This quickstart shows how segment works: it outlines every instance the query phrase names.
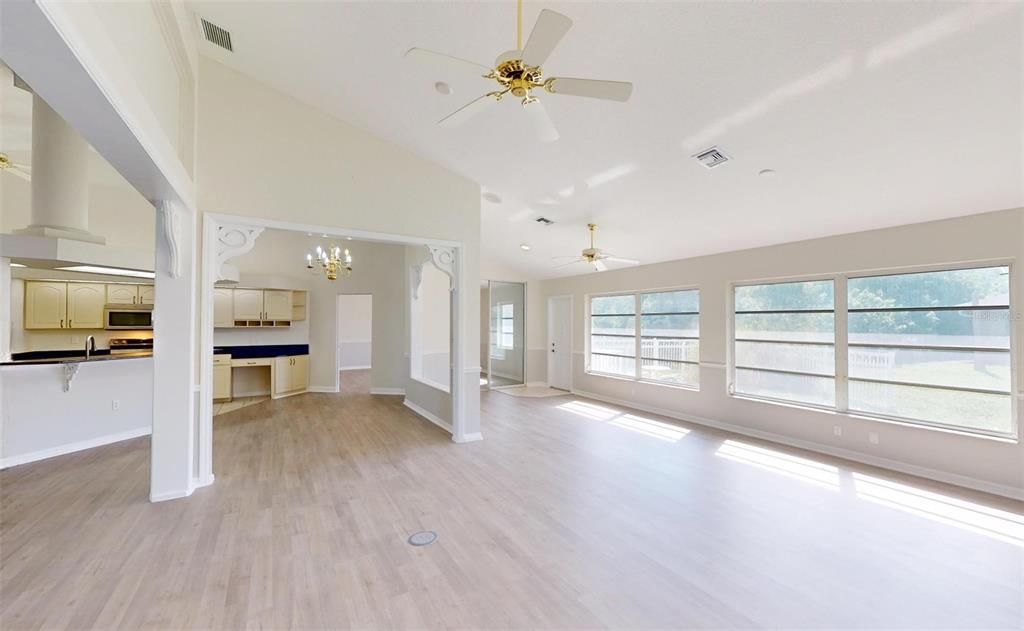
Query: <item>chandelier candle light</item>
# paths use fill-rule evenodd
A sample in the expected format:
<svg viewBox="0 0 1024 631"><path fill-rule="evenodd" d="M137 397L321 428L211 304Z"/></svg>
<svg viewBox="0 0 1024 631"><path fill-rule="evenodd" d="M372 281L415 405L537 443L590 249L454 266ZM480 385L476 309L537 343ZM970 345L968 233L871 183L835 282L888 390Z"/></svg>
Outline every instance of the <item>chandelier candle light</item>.
<svg viewBox="0 0 1024 631"><path fill-rule="evenodd" d="M316 254L306 254L306 267L314 273L321 271L325 274L328 280L336 280L340 271L347 277L352 273L352 258L348 249L344 250L343 257L341 248L332 244L326 251L318 245L316 249Z"/></svg>

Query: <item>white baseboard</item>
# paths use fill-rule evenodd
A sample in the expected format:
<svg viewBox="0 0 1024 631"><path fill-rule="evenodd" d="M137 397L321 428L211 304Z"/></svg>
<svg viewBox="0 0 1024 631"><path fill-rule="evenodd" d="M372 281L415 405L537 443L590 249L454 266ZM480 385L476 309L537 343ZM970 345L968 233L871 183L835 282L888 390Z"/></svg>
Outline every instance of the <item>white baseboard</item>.
<svg viewBox="0 0 1024 631"><path fill-rule="evenodd" d="M178 499L190 496L195 488L185 490L169 492L157 495L150 494L150 502L154 503Z"/></svg>
<svg viewBox="0 0 1024 631"><path fill-rule="evenodd" d="M339 371L363 370L371 369L371 365L364 365L362 366L349 366L339 367Z"/></svg>
<svg viewBox="0 0 1024 631"><path fill-rule="evenodd" d="M405 396L405 388L385 387L372 387L370 390L370 394L375 395L386 395Z"/></svg>
<svg viewBox="0 0 1024 631"><path fill-rule="evenodd" d="M193 477L192 484L193 489L201 488L212 485L215 480L215 476L211 473L207 478Z"/></svg>
<svg viewBox="0 0 1024 631"><path fill-rule="evenodd" d="M452 427L445 421L431 412L412 402L408 399L404 399L403 403L407 408L448 432L448 433L452 433Z"/></svg>
<svg viewBox="0 0 1024 631"><path fill-rule="evenodd" d="M337 393L340 391L332 386L309 386L307 389L308 392L325 393Z"/></svg>
<svg viewBox="0 0 1024 631"><path fill-rule="evenodd" d="M535 381L533 382L527 382L525 385L528 387L549 387L549 384L545 381Z"/></svg>
<svg viewBox="0 0 1024 631"><path fill-rule="evenodd" d="M453 436L452 440L457 443L461 444L466 443L479 441L483 440L482 434L478 432L458 436Z"/></svg>
<svg viewBox="0 0 1024 631"><path fill-rule="evenodd" d="M977 479L972 477L942 471L850 450L831 446L746 427L730 423L619 399L581 390L573 389L572 393L584 397L722 430L852 461L940 482L1024 501L1024 489Z"/></svg>
<svg viewBox="0 0 1024 631"><path fill-rule="evenodd" d="M16 466L105 445L132 439L151 434L151 427L145 427L118 433L106 435L91 439L67 444L42 450L7 457L0 460L0 469Z"/></svg>

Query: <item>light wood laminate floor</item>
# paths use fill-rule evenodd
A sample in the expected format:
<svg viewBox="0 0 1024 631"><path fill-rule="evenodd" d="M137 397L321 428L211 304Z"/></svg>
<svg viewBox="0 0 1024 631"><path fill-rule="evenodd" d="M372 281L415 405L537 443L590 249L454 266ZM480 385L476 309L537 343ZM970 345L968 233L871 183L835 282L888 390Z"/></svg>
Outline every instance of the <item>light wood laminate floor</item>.
<svg viewBox="0 0 1024 631"><path fill-rule="evenodd" d="M1022 504L691 426L571 396L530 399L483 392L484 442L460 445L401 405L401 398L352 393L310 394L257 404L216 417L215 427L216 484L185 500L148 504L148 439L137 439L0 472L0 628L103 628L547 627L1020 628L1024 595L1024 508ZM427 547L411 547L405 539L419 529L436 530L440 539Z"/></svg>

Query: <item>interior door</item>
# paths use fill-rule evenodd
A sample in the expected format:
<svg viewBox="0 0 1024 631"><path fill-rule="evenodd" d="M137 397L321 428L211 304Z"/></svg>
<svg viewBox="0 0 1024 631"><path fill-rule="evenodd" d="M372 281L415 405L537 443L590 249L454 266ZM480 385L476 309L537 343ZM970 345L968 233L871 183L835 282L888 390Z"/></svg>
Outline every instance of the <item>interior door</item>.
<svg viewBox="0 0 1024 631"><path fill-rule="evenodd" d="M68 283L67 314L69 328L84 329L100 329L104 328L103 320L105 296L105 285L100 283Z"/></svg>
<svg viewBox="0 0 1024 631"><path fill-rule="evenodd" d="M571 348L572 326L572 298L568 296L557 296L549 298L548 305L548 383L550 387L566 390L571 390L572 353Z"/></svg>

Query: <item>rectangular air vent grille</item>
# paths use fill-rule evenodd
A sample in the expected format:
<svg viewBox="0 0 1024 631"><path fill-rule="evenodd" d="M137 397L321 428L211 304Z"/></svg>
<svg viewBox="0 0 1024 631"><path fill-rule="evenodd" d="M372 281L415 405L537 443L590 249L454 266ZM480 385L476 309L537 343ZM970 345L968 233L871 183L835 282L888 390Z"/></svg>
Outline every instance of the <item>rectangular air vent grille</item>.
<svg viewBox="0 0 1024 631"><path fill-rule="evenodd" d="M202 18L199 18L205 39L212 44L219 46L229 51L233 51L231 36L230 32Z"/></svg>
<svg viewBox="0 0 1024 631"><path fill-rule="evenodd" d="M545 217L539 217L535 219L536 222L541 224L547 226L551 225L555 223L554 221Z"/></svg>
<svg viewBox="0 0 1024 631"><path fill-rule="evenodd" d="M730 160L729 156L722 151L716 145L698 153L693 156L704 166L710 169L718 166Z"/></svg>

